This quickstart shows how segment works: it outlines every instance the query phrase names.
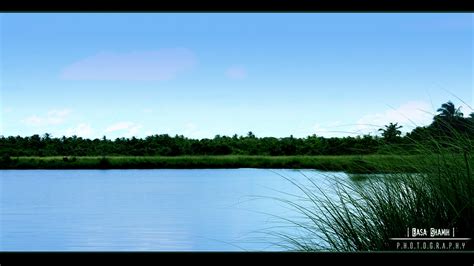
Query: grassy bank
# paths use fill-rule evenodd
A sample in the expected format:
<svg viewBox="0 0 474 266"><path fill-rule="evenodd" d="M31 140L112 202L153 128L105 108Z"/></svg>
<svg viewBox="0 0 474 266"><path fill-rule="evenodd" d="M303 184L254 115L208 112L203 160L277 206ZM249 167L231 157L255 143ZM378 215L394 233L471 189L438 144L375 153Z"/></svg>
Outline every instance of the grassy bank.
<svg viewBox="0 0 474 266"><path fill-rule="evenodd" d="M233 156L187 156L167 157L163 156L157 157L138 157L134 156L124 157L119 156L113 157L14 157L2 158L0 162L0 169L163 169L167 168L172 169L191 169L214 168L275 168L298 169L316 169L326 171L343 171L355 173L388 172L409 172L415 170L412 166L412 161L427 161L427 163L437 158L418 155L405 156L393 155L338 156Z"/></svg>
<svg viewBox="0 0 474 266"><path fill-rule="evenodd" d="M457 134L453 130L441 138L428 140L431 143L413 143L414 147L424 156L412 157L398 157L418 174L400 171L382 175L349 175L353 178L339 178L327 172L327 180L332 180L332 184L328 186L315 182L309 177L310 185L305 185L289 179L290 183L301 190L303 195L292 200L280 200L285 204L299 212L301 216L291 220L285 219L284 223L303 231L298 234L276 233L282 245L291 250L310 251L377 251L382 250L405 251L453 251L474 250L474 182L473 159L474 144L468 136ZM414 228L426 230L428 241L415 243L413 247L403 247L403 241L395 241L391 238L407 237L407 231ZM430 228L454 230L456 237L472 238L467 241L454 241L449 238L454 236L451 230L448 236L448 241L437 241L430 239ZM390 160L390 156L376 159L386 165ZM455 249L454 243L465 244L464 249ZM382 166L372 165L376 168ZM400 163L404 167L408 166ZM449 246L449 241L453 246Z"/></svg>

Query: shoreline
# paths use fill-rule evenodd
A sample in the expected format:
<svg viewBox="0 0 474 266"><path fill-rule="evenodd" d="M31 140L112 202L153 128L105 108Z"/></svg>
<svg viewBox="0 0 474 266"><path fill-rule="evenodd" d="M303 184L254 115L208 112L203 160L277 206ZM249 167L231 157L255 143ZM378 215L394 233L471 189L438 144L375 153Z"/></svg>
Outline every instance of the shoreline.
<svg viewBox="0 0 474 266"><path fill-rule="evenodd" d="M313 156L260 156L238 155L229 155L225 156L177 156L173 157L159 156L107 156L103 157L91 156L75 157L71 156L39 157L13 157L6 161L0 161L0 170L32 170L36 169L53 170L63 170L96 169L100 170L111 169L222 169L254 168L265 169L311 169L325 171L341 171L349 173L372 173L403 172L412 171L411 162L418 160L419 155L357 155Z"/></svg>

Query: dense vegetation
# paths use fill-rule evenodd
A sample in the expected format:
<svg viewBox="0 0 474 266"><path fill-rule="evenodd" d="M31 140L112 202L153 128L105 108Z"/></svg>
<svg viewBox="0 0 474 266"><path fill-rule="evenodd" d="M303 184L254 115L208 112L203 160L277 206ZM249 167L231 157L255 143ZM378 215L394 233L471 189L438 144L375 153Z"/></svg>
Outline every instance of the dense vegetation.
<svg viewBox="0 0 474 266"><path fill-rule="evenodd" d="M264 137L258 138L251 131L245 136L216 136L212 139L191 139L178 135L173 137L166 134L149 136L143 139L137 138L118 138L114 140L107 139L104 135L103 139L85 139L77 136L56 138L47 133L42 136L38 135L27 137L14 136L0 137L0 155L14 157L25 156L157 156L208 155L256 155L279 156L306 155L357 155L392 152L395 147L403 147L404 152L412 153L410 144L414 141L423 141L432 137L440 138L454 134L453 128L457 133L461 132L467 136L473 137L472 126L474 119L474 112L467 118L449 101L439 109L439 114L435 116L431 125L423 127L417 127L411 132L402 137L398 124L391 124L383 128L381 137L368 135L355 137L327 138L314 135L303 138L296 138L292 136L284 138Z"/></svg>
<svg viewBox="0 0 474 266"><path fill-rule="evenodd" d="M287 179L302 191L302 195L290 200L280 200L301 215L290 219L283 219L283 225L298 229L298 233L269 232L277 237L276 244L281 245L290 250L307 251L376 251L385 250L408 251L453 251L474 250L473 241L444 241L445 248L437 241L432 240L413 245L410 250L401 243L418 241L395 241L390 238L405 237L407 228L423 228L427 230L431 228L454 228L457 237L474 238L474 190L473 157L471 152L474 147L471 143L461 143L468 151L462 156L452 156L450 151L440 146L435 156L421 157L409 163L418 174L398 172L383 175L349 174L349 178L341 178L327 174L328 184L313 181L309 175L310 185L303 185L295 180ZM454 249L454 245L448 247L448 242L465 243L464 249ZM440 248L435 249L435 244L439 244ZM428 149L427 154L433 155Z"/></svg>
<svg viewBox="0 0 474 266"><path fill-rule="evenodd" d="M282 241L278 243L292 250L312 251L317 250L346 251L410 250L433 251L456 250L447 244L455 240L444 241L445 247L440 241L430 240L410 247L414 249L403 248L403 243L416 241L399 241L390 238L407 237L406 228L420 228L428 230L432 228L454 228L456 237L472 238L468 241L464 241L464 250L474 250L474 225L474 174L472 166L474 161L473 150L474 150L472 112L469 118L464 118L461 112L450 103L446 103L438 110L440 113L429 127L417 129L409 135L416 138L410 146L420 154L413 160L404 160L414 171L407 172L402 170L383 175L350 174L350 178L340 178L327 174L328 184L316 183L309 177L311 183L307 185L288 179L292 184L297 186L303 193L292 200L281 200L298 211L302 216L283 221L300 230L299 234L291 234L279 232L274 233ZM377 167L381 163L395 164L382 159L371 167ZM391 124L391 131L396 132L398 126ZM408 156L393 155L401 159Z"/></svg>
<svg viewBox="0 0 474 266"><path fill-rule="evenodd" d="M3 159L0 169L178 169L227 168L262 168L285 169L316 169L326 171L343 171L353 173L387 173L397 171L402 171L409 172L415 170L410 167L410 161L418 161L426 157L422 155L409 156L379 155L353 155L315 156L263 156L241 155L209 156L123 156L99 157L84 156L80 157L59 156L53 157L17 157L11 158L7 157Z"/></svg>

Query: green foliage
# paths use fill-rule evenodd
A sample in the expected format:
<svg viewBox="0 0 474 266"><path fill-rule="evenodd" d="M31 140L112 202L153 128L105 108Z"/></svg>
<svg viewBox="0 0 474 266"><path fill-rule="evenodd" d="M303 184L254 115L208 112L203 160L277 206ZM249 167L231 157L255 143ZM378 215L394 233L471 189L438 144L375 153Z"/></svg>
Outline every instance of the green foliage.
<svg viewBox="0 0 474 266"><path fill-rule="evenodd" d="M442 104L441 108L437 108L437 112L441 113L436 116L436 117L446 119L453 119L457 117L463 117L463 113L460 111L460 107L458 108L456 108L454 104L450 101L449 101L446 103Z"/></svg>
<svg viewBox="0 0 474 266"><path fill-rule="evenodd" d="M100 139L85 139L77 136L56 138L47 133L41 137L37 134L29 137L11 136L5 137L0 135L0 154L8 154L15 157L22 156L34 156L41 157L60 156L67 157L69 161L71 156L204 156L227 155L293 156L336 155L360 155L392 153L396 150L402 153L414 154L419 152L410 145L413 141L428 142L433 139L446 143L443 139L448 139L460 134L469 139L474 140L474 117L472 112L469 117L463 117L462 113L450 101L441 106L431 125L416 128L411 132L402 137L398 123L391 123L380 130L383 138L369 135L352 137L328 138L312 135L305 138L285 137L281 138L269 137L257 137L253 132L248 132L246 136L233 135L232 137L216 135L213 139L192 139L179 135L173 137L166 134L154 135L143 138L117 138L113 140L108 139L104 136Z"/></svg>
<svg viewBox="0 0 474 266"><path fill-rule="evenodd" d="M292 180L288 180L303 192L304 196L293 200L282 200L300 213L300 217L288 221L303 232L299 234L275 233L282 242L278 243L291 250L312 251L328 250L333 251L367 251L396 250L395 244L390 238L406 236L406 228L455 228L457 237L474 238L474 186L473 163L474 141L466 132L473 130L473 123L460 130L454 119L443 120L444 132L435 127L421 128L417 134L424 134L423 140L413 140L409 146L403 147L422 155L415 158L395 152L392 159L399 158L400 162L404 161L413 170L407 171L401 168L391 173L383 175L351 175L347 178L327 175L328 180L333 181L331 186L323 187L310 179L312 185L302 185ZM382 160L371 163L372 167L383 168L385 164L392 164L395 170L399 164ZM456 117L453 106L445 105L447 111ZM474 250L474 246L471 240L467 245L467 250Z"/></svg>
<svg viewBox="0 0 474 266"><path fill-rule="evenodd" d="M401 126L399 126L398 123L392 124L394 123L390 123L390 124L385 126L385 129L382 128L378 130L381 131L382 131L382 135L385 142L390 143L396 143L400 138L401 132L399 129L403 127Z"/></svg>
<svg viewBox="0 0 474 266"><path fill-rule="evenodd" d="M259 138L249 132L248 136L235 136L231 137L218 135L212 139L191 139L179 136L172 137L166 134L149 136L143 139L135 138L118 138L113 141L104 138L92 140L74 136L68 137L54 138L47 134L41 139L38 134L30 137L11 136L7 137L0 136L0 154L9 154L13 156L61 156L65 157L76 156L172 156L195 155L264 155L279 156L302 155L334 155L367 154L376 152L380 145L378 138L370 136L357 137L329 138L318 137L314 135L303 138L296 138L292 136L284 138L265 137Z"/></svg>
<svg viewBox="0 0 474 266"><path fill-rule="evenodd" d="M19 157L11 160L10 164L0 164L0 169L112 169L164 169L168 168L177 169L210 168L268 168L309 169L317 169L325 171L343 171L353 173L387 173L397 171L411 171L410 162L422 159L425 155L419 155L411 156L405 155L400 160L400 156L388 155L366 155L362 156L358 155L310 156L281 156L221 155L213 156L206 155L202 156L114 156L102 157L98 156L94 157L87 156L81 157Z"/></svg>

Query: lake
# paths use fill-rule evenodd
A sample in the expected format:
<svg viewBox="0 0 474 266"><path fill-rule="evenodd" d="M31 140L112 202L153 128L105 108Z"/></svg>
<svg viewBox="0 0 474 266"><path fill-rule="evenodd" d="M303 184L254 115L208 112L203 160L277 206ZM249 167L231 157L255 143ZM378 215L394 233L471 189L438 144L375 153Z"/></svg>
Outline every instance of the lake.
<svg viewBox="0 0 474 266"><path fill-rule="evenodd" d="M283 198L292 197L282 192L301 195L300 191L281 175L306 183L304 175L323 181L328 173L311 170L245 169L210 169L164 170L0 170L0 250L5 251L245 251L263 251L280 250L268 234L280 220L274 216L292 219L297 213L271 197Z"/></svg>

